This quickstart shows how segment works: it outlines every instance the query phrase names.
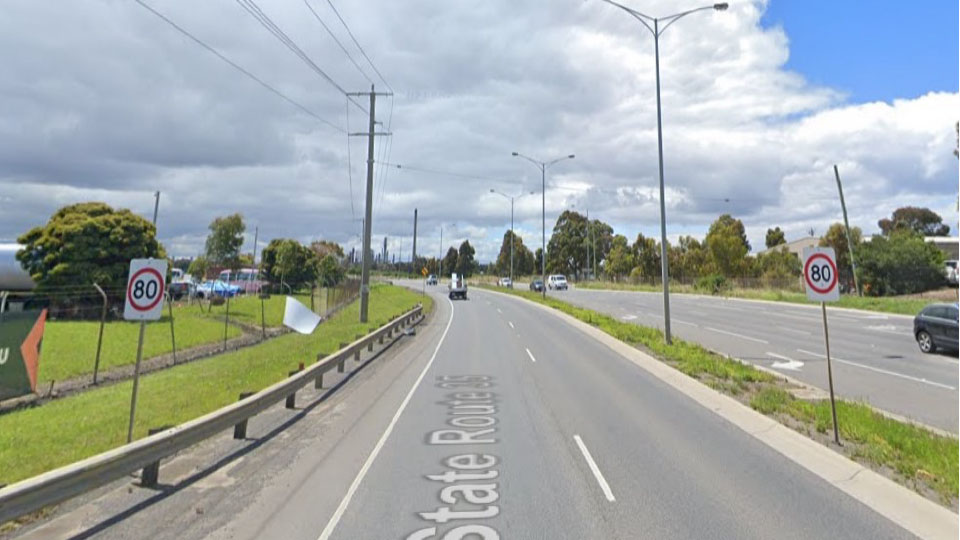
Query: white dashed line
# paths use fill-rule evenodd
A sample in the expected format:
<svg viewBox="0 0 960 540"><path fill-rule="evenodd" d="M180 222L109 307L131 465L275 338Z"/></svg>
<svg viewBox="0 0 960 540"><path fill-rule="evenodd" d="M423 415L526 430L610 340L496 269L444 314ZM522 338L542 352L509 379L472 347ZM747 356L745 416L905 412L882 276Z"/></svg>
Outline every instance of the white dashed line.
<svg viewBox="0 0 960 540"><path fill-rule="evenodd" d="M724 334L759 343L765 344L769 344L769 342L761 339L748 336L715 328L711 327L704 327L705 329Z"/></svg>
<svg viewBox="0 0 960 540"><path fill-rule="evenodd" d="M614 502L615 498L608 484L579 435L575 434L573 437L584 457L586 461L602 490L606 498L610 502Z"/></svg>
<svg viewBox="0 0 960 540"><path fill-rule="evenodd" d="M514 324L510 321L508 321L508 323L511 328L515 328Z"/></svg>
<svg viewBox="0 0 960 540"><path fill-rule="evenodd" d="M832 357L832 361L871 371L896 377L932 386L949 390L956 390L957 388L947 385L912 376L899 373L843 359ZM816 357L826 359L825 355L801 349L797 349L798 352Z"/></svg>
<svg viewBox="0 0 960 540"><path fill-rule="evenodd" d="M534 356L528 348L525 349L531 361L535 363L536 361L535 357Z"/></svg>

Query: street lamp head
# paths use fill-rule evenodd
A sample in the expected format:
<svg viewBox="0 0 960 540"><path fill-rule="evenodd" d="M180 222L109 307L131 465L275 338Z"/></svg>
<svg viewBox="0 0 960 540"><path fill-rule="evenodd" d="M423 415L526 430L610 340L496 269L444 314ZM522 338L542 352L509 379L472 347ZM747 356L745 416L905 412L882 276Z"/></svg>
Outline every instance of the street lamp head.
<svg viewBox="0 0 960 540"><path fill-rule="evenodd" d="M512 152L512 156L519 156L518 152L514 152L516 151Z"/></svg>
<svg viewBox="0 0 960 540"><path fill-rule="evenodd" d="M495 190L491 188L489 191L491 193L495 193Z"/></svg>
<svg viewBox="0 0 960 540"><path fill-rule="evenodd" d="M571 154L567 156L570 159L574 159L575 157L575 155L573 154Z"/></svg>
<svg viewBox="0 0 960 540"><path fill-rule="evenodd" d="M719 11L723 11L727 10L729 6L728 3L724 2L725 3L718 3L713 6L715 10Z"/></svg>

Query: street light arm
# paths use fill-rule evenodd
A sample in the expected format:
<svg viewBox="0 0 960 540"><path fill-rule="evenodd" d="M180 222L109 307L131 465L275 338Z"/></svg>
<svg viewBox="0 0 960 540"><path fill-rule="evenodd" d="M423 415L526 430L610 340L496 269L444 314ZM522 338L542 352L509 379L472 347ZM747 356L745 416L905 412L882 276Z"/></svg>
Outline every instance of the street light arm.
<svg viewBox="0 0 960 540"><path fill-rule="evenodd" d="M601 0L607 3L619 8L625 11L642 23L655 37L657 34L647 21L654 21L654 18L618 3L611 0Z"/></svg>
<svg viewBox="0 0 960 540"><path fill-rule="evenodd" d="M513 152L512 155L516 157L520 157L529 161L535 165L539 168L543 168L544 163L534 159L530 157L517 152Z"/></svg>
<svg viewBox="0 0 960 540"><path fill-rule="evenodd" d="M547 168L556 163L567 159L573 159L574 155L572 153L571 155L563 156L550 161L545 163L543 163L544 168Z"/></svg>
<svg viewBox="0 0 960 540"><path fill-rule="evenodd" d="M662 35L665 30L676 21L685 16L697 12L707 10L716 10L719 4L713 4L715 5L706 6L690 10L676 14L661 18L662 21L666 21L666 24L659 28L658 35Z"/></svg>
<svg viewBox="0 0 960 540"><path fill-rule="evenodd" d="M508 199L511 199L514 198L499 191L494 189L490 189L490 193L493 193L498 194Z"/></svg>

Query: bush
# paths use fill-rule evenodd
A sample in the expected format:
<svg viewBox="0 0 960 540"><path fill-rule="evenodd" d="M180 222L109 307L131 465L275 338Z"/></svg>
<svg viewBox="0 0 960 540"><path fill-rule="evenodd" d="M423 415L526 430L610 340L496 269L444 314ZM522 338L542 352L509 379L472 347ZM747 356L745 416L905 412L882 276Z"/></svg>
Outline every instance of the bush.
<svg viewBox="0 0 960 540"><path fill-rule="evenodd" d="M895 295L916 293L938 287L943 283L943 257L938 248L924 240L922 236L910 230L901 230L893 232L889 237L875 236L870 241L861 245L857 251L857 270L866 293L875 296Z"/></svg>
<svg viewBox="0 0 960 540"><path fill-rule="evenodd" d="M713 274L699 278L698 278L694 285L695 290L706 292L713 295L718 294L730 288L727 278L719 274Z"/></svg>

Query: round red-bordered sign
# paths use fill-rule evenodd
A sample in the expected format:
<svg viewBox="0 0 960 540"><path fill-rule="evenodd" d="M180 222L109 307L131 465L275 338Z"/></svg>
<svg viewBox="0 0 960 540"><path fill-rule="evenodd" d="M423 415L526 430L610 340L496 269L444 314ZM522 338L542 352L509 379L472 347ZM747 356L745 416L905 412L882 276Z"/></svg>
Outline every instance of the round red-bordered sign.
<svg viewBox="0 0 960 540"><path fill-rule="evenodd" d="M815 292L821 294L826 294L833 290L837 285L838 281L837 268L834 261L830 257L823 253L815 253L808 258L804 268L804 278L807 285ZM810 266L816 259L825 259L830 266L832 271L832 278L828 285L824 288L821 288L811 281L809 272Z"/></svg>
<svg viewBox="0 0 960 540"><path fill-rule="evenodd" d="M163 298L164 279L158 271L149 267L145 267L136 272L131 278L128 284L127 295L128 302L132 308L138 311L149 311L155 307ZM145 306L138 305L132 294L133 286L139 276L145 273L153 274L159 284L158 291L156 298L149 304Z"/></svg>

